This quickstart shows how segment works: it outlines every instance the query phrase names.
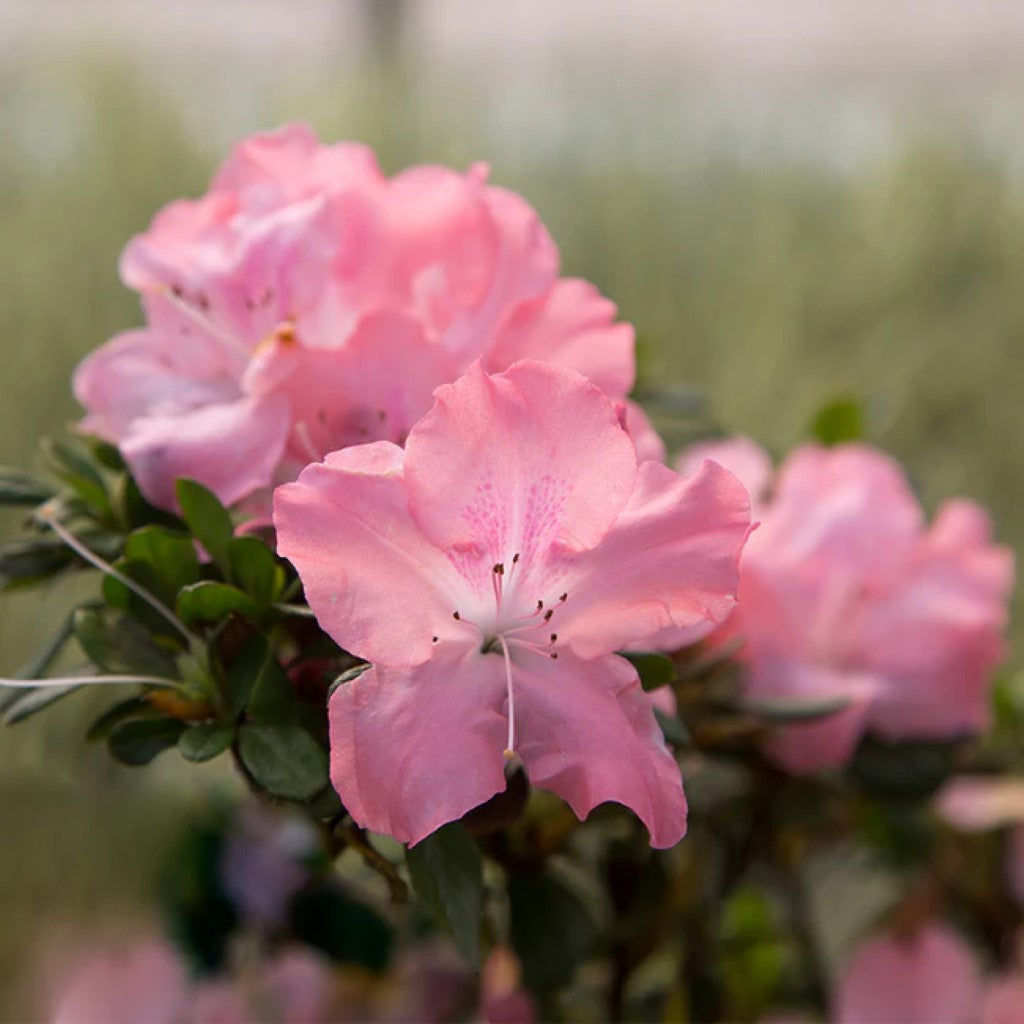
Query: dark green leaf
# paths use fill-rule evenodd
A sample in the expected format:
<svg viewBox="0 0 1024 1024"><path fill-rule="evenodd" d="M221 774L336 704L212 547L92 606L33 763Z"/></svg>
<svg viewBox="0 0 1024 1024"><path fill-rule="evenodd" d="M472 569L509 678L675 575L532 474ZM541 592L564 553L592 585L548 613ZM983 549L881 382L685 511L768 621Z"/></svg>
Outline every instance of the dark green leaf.
<svg viewBox="0 0 1024 1024"><path fill-rule="evenodd" d="M316 795L328 782L327 755L307 731L296 725L273 725L245 724L239 730L238 749L243 763L255 781L272 795L287 799L305 801Z"/></svg>
<svg viewBox="0 0 1024 1024"><path fill-rule="evenodd" d="M285 574L271 550L258 538L249 536L232 538L228 547L229 574L234 583L253 598L262 607L268 607L278 599L285 585Z"/></svg>
<svg viewBox="0 0 1024 1024"><path fill-rule="evenodd" d="M309 886L296 896L292 910L292 925L296 937L305 944L322 952L336 962L358 964L377 974L386 968L390 959L393 936L391 927L369 907L351 898L336 885L329 881L321 881Z"/></svg>
<svg viewBox="0 0 1024 1024"><path fill-rule="evenodd" d="M88 454L76 445L52 439L43 439L42 448L55 474L64 482L92 509L104 517L110 515L112 510L110 499L103 476Z"/></svg>
<svg viewBox="0 0 1024 1024"><path fill-rule="evenodd" d="M646 691L651 691L672 683L677 675L675 666L670 658L660 652L621 652L622 656L632 663L639 675L642 687Z"/></svg>
<svg viewBox="0 0 1024 1024"><path fill-rule="evenodd" d="M825 445L830 446L862 439L865 433L864 415L861 404L856 398L845 396L834 399L819 410L813 420L810 431L813 437Z"/></svg>
<svg viewBox="0 0 1024 1024"><path fill-rule="evenodd" d="M201 542L211 557L225 570L228 566L228 547L233 537L234 529L230 516L216 496L204 486L193 480L179 479L176 485L176 491L183 518L194 536Z"/></svg>
<svg viewBox="0 0 1024 1024"><path fill-rule="evenodd" d="M227 676L227 698L232 711L236 714L244 708L248 717L253 720L270 724L293 724L295 709L295 697L293 689L264 636L256 635L246 642L233 661Z"/></svg>
<svg viewBox="0 0 1024 1024"><path fill-rule="evenodd" d="M163 751L176 745L185 725L176 719L166 718L143 718L126 721L112 729L108 737L108 746L112 755L124 765L139 766L147 764Z"/></svg>
<svg viewBox="0 0 1024 1024"><path fill-rule="evenodd" d="M331 696L339 687L355 680L372 666L368 663L363 663L350 668L335 678L330 685L329 692Z"/></svg>
<svg viewBox="0 0 1024 1024"><path fill-rule="evenodd" d="M73 554L59 538L50 535L42 537L13 540L0 546L0 585L7 586L14 583L41 580L49 577L69 567L73 559Z"/></svg>
<svg viewBox="0 0 1024 1024"><path fill-rule="evenodd" d="M91 741L105 740L116 725L131 719L138 719L147 717L158 718L165 717L160 713L151 707L144 696L133 696L114 705L93 721L86 734L86 740Z"/></svg>
<svg viewBox="0 0 1024 1024"><path fill-rule="evenodd" d="M116 472L123 472L126 468L126 464L117 446L111 443L95 437L85 438L94 459L102 466Z"/></svg>
<svg viewBox="0 0 1024 1024"><path fill-rule="evenodd" d="M76 639L84 652L100 671L115 674L135 674L156 676L164 678L177 678L175 660L155 643L150 633L134 620L113 609L80 608L74 614L73 626Z"/></svg>
<svg viewBox="0 0 1024 1024"><path fill-rule="evenodd" d="M484 891L482 858L476 843L460 823L452 821L407 850L407 862L413 887L419 899L424 903L440 926L451 934L458 949L475 970L480 966L480 930Z"/></svg>
<svg viewBox="0 0 1024 1024"><path fill-rule="evenodd" d="M866 790L883 799L910 800L923 800L932 795L948 777L953 767L956 747L955 743L911 741L890 742L868 735L860 744L851 763L851 773Z"/></svg>
<svg viewBox="0 0 1024 1024"><path fill-rule="evenodd" d="M144 563L150 567L153 584L156 588L155 596L172 607L181 588L200 580L200 567L192 539L184 534L175 532L161 526L144 526L130 534L124 544L124 558L130 562Z"/></svg>
<svg viewBox="0 0 1024 1024"><path fill-rule="evenodd" d="M177 616L187 625L197 621L208 622L218 622L234 612L251 619L259 615L259 608L254 600L240 590L228 584L212 581L201 581L185 587L180 591L177 599L176 610Z"/></svg>
<svg viewBox="0 0 1024 1024"><path fill-rule="evenodd" d="M552 875L535 872L511 874L508 885L511 942L522 963L525 984L533 991L543 995L557 990L571 981L577 967L590 955L597 937L596 926L581 900L563 883Z"/></svg>
<svg viewBox="0 0 1024 1024"><path fill-rule="evenodd" d="M66 644L72 635L73 614L67 616L59 629L40 651L14 673L13 678L27 680L41 678ZM12 688L0 688L0 711L21 700L25 695L25 690Z"/></svg>
<svg viewBox="0 0 1024 1024"><path fill-rule="evenodd" d="M20 690L19 699L8 706L3 719L5 725L15 725L60 699L81 688L80 683L63 686L43 686L29 690Z"/></svg>
<svg viewBox="0 0 1024 1024"><path fill-rule="evenodd" d="M213 759L229 748L236 732L232 726L219 723L200 723L190 726L178 738L178 747L181 754L188 761L199 763Z"/></svg>
<svg viewBox="0 0 1024 1024"><path fill-rule="evenodd" d="M55 492L53 487L18 470L7 467L0 467L0 506L36 506L52 497Z"/></svg>
<svg viewBox="0 0 1024 1024"><path fill-rule="evenodd" d="M798 697L779 697L777 698L745 701L742 706L744 710L773 724L782 724L807 722L830 716L849 707L852 699L845 697L816 698Z"/></svg>

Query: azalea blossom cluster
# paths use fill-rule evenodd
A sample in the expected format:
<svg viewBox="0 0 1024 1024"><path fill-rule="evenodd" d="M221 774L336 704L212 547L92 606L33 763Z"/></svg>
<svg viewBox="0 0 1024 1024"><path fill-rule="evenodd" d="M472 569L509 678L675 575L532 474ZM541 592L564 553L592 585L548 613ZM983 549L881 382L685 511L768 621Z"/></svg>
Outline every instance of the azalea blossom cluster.
<svg viewBox="0 0 1024 1024"><path fill-rule="evenodd" d="M621 1019L660 955L677 957L658 1006L686 1006L693 1020L756 1019L782 1002L831 1012L843 1024L934 1018L933 969L960 980L952 1020L997 1020L1021 981L1011 944L1024 927L1020 906L1024 695L992 684L1002 660L1014 566L982 507L964 498L944 501L929 521L901 466L859 437L816 437L775 462L748 437L705 438L668 459L663 441L629 394L635 382L634 330L590 283L560 276L558 249L536 213L520 195L487 183L487 168L412 167L388 178L361 144L321 145L308 127L291 125L241 141L200 199L172 202L123 251L121 279L140 296L145 324L98 347L75 370L82 446L55 449L55 485L3 470L0 493L8 504L32 506L38 536L0 556L0 575L25 585L83 566L102 571L102 599L79 607L59 637L10 686L5 719L13 724L83 684L135 685L138 693L109 708L88 730L125 764L142 765L172 746L190 763L230 754L251 791L300 815L294 828L253 812L224 841L222 880L210 890L276 951L250 976L197 977L161 938L118 963L105 955L84 966L55 1020L93 1014L114 989L155 1020L315 1019L339 1012L334 968L290 941L304 929L342 957L395 920L362 906L342 929L332 865L346 850L398 906L410 896L484 976L474 1011L519 1020L565 1014L559 998L588 957L606 956L607 1014ZM802 886L803 860L836 842L868 846L885 865L918 875L899 904L840 978L824 967ZM984 994L974 966L957 971L963 942L942 923L951 910L981 922L1000 995ZM968 887L947 866L981 835L1000 844L1000 869ZM88 674L45 678L70 636L88 658Z"/></svg>

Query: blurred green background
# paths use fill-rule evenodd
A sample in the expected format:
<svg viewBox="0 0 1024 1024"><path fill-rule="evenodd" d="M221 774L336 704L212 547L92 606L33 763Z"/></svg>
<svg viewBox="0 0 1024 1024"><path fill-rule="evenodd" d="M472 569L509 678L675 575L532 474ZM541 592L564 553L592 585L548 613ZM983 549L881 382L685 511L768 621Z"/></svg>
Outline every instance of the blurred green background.
<svg viewBox="0 0 1024 1024"><path fill-rule="evenodd" d="M493 181L520 191L537 207L562 249L564 272L594 280L638 329L641 386L703 394L708 424L750 433L780 453L801 438L817 407L840 393L861 396L869 412L872 438L905 462L930 510L944 495L967 494L991 508L999 538L1019 549L1024 536L1024 191L1019 132L1024 103L1024 23L1012 5L894 4L836 2L831 16L810 2L771 0L745 15L714 3L471 4L257 0L175 4L27 0L0 5L0 463L32 466L37 439L76 420L68 375L82 354L140 319L136 300L117 280L118 251L164 202L202 192L214 166L237 136L290 119L310 120L324 139L354 138L372 144L389 172L416 161L491 162ZM134 774L81 740L83 716L112 698L78 695L0 737L0 795L5 841L0 848L0 1017L20 1012L15 981L38 929L107 908L131 914L144 906L180 819L235 782L222 773L161 763ZM60 589L4 597L0 615L0 663L9 673L45 639L75 595ZM662 417L671 440L692 424Z"/></svg>

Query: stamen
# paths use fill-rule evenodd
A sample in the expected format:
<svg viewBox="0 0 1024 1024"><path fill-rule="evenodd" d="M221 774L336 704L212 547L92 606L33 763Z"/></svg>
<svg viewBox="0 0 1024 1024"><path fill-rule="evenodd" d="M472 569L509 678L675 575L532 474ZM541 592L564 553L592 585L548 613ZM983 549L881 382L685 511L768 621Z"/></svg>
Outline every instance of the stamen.
<svg viewBox="0 0 1024 1024"><path fill-rule="evenodd" d="M512 684L511 661L507 644L504 637L499 635L498 639L502 650L505 668L508 708L508 725L507 746L503 753L506 759L511 760L515 755L514 714L514 701Z"/></svg>
<svg viewBox="0 0 1024 1024"><path fill-rule="evenodd" d="M167 678L142 675L84 675L80 676L54 677L28 680L8 678L0 678L0 687L31 689L75 685L110 685L135 684L172 689L181 689L181 683Z"/></svg>
<svg viewBox="0 0 1024 1024"><path fill-rule="evenodd" d="M432 636L432 643L436 643L439 641L439 637L435 635L436 636Z"/></svg>
<svg viewBox="0 0 1024 1024"><path fill-rule="evenodd" d="M550 636L550 642L553 643L557 642L558 637L557 633L552 633Z"/></svg>
<svg viewBox="0 0 1024 1024"><path fill-rule="evenodd" d="M554 609L549 609L544 616L544 621L545 623L550 621L554 613Z"/></svg>
<svg viewBox="0 0 1024 1024"><path fill-rule="evenodd" d="M560 603L564 603L567 600L568 594L567 592L560 595L559 600Z"/></svg>
<svg viewBox="0 0 1024 1024"><path fill-rule="evenodd" d="M36 513L36 517L55 532L63 542L84 560L105 574L117 580L148 604L178 630L190 646L193 639L188 630L172 611L147 590L87 548L62 524L57 521L47 503Z"/></svg>
<svg viewBox="0 0 1024 1024"><path fill-rule="evenodd" d="M459 612L457 610L453 612L453 618L457 621L461 621L461 617Z"/></svg>

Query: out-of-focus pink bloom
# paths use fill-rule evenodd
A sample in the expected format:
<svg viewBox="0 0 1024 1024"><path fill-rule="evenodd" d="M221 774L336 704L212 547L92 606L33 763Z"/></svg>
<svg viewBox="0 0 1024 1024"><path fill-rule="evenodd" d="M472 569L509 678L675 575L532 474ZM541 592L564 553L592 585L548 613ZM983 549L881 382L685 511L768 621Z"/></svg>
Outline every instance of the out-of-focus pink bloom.
<svg viewBox="0 0 1024 1024"><path fill-rule="evenodd" d="M271 929L283 922L291 899L310 875L300 861L316 848L317 839L308 823L291 815L277 813L268 807L249 802L238 814L226 836L220 867L225 890L245 920Z"/></svg>
<svg viewBox="0 0 1024 1024"><path fill-rule="evenodd" d="M741 570L740 603L727 631L745 638L746 694L754 700L804 698L810 701L846 700L847 709L824 718L778 729L768 751L787 769L799 773L844 764L866 728L889 738L946 738L982 729L987 721L989 676L1003 653L1002 633L1014 569L1010 551L992 544L989 520L980 506L959 499L943 504L929 528L900 468L884 454L863 445L845 445L830 449L808 444L793 452L779 471L771 501L760 510L761 523L745 549Z"/></svg>
<svg viewBox="0 0 1024 1024"><path fill-rule="evenodd" d="M943 818L956 828L968 832L980 831L1010 826L1011 830L1007 840L1007 880L1011 891L1018 903L1024 906L1024 779L1011 778L959 777L949 781L936 797L936 809Z"/></svg>
<svg viewBox="0 0 1024 1024"><path fill-rule="evenodd" d="M275 494L279 550L298 567L308 600L322 627L347 649L373 663L372 669L335 691L330 704L332 779L347 809L360 824L412 844L505 788L505 751L521 759L532 782L565 798L582 819L599 803L614 800L632 808L648 827L655 846L672 846L685 832L685 804L678 767L666 747L633 667L611 652L664 629L723 619L733 608L739 553L749 529L749 502L741 483L713 462L687 481L655 461L640 464L612 403L594 386L572 371L526 361L495 377L474 366L462 379L439 390L434 408L411 431L405 450L383 441L334 453Z"/></svg>
<svg viewBox="0 0 1024 1024"><path fill-rule="evenodd" d="M55 1024L177 1024L184 1020L190 997L186 972L177 955L168 945L158 940L147 940L129 949L103 952L84 961L59 994L50 1020Z"/></svg>
<svg viewBox="0 0 1024 1024"><path fill-rule="evenodd" d="M911 937L883 936L872 938L859 948L846 966L835 993L833 1016L835 1024L967 1024L977 1019L981 995L981 987L972 951L955 932L945 926L934 924L921 929Z"/></svg>
<svg viewBox="0 0 1024 1024"><path fill-rule="evenodd" d="M1024 1020L1024 974L998 976L986 986L981 1005L980 1024L1022 1024Z"/></svg>
<svg viewBox="0 0 1024 1024"><path fill-rule="evenodd" d="M767 494L773 471L771 456L756 442L745 436L735 436L721 439L711 439L698 442L686 448L676 460L675 468L683 476L690 476L699 471L704 461L709 459L719 463L735 475L747 489L752 503L752 515L756 520Z"/></svg>
<svg viewBox="0 0 1024 1024"><path fill-rule="evenodd" d="M531 997L521 986L520 965L514 953L506 947L496 946L485 961L481 974L481 1015L488 1024L535 1024L536 1010Z"/></svg>
<svg viewBox="0 0 1024 1024"><path fill-rule="evenodd" d="M171 203L127 247L120 262L124 282L141 293L148 326L113 339L84 360L74 376L75 394L88 412L82 427L119 445L148 499L164 507L174 507L174 478L187 475L203 482L229 504L296 475L303 466L342 446L380 439L399 442L429 406L432 391L477 360L494 372L525 356L577 369L617 400L630 390L634 377L633 328L614 323L615 307L586 282L559 278L557 249L535 213L518 195L487 184L483 165L463 174L436 166L413 167L389 179L383 176L370 149L350 143L322 147L307 126L290 125L243 140L228 158L202 199ZM654 443L645 421L638 419L638 443Z"/></svg>

